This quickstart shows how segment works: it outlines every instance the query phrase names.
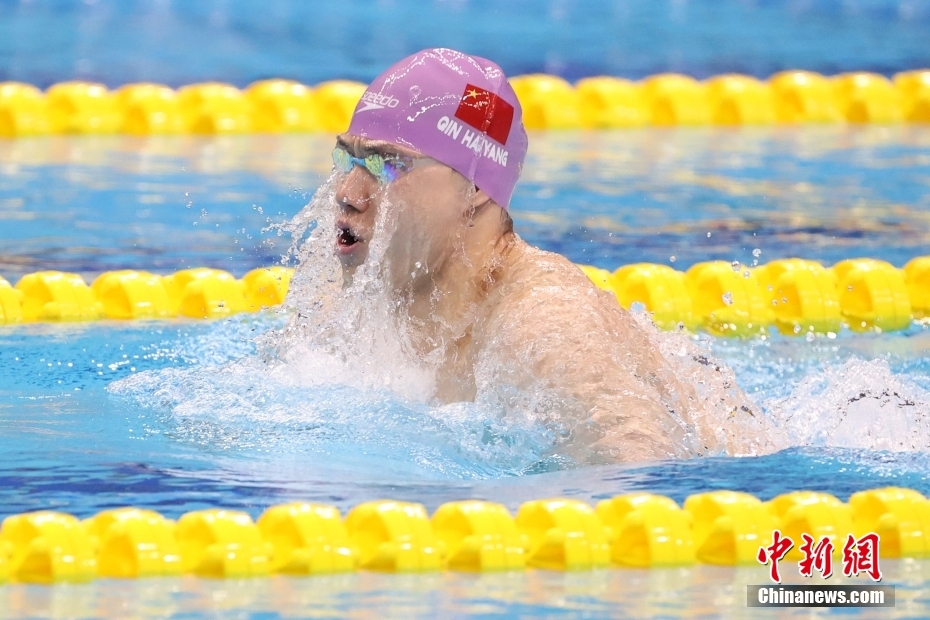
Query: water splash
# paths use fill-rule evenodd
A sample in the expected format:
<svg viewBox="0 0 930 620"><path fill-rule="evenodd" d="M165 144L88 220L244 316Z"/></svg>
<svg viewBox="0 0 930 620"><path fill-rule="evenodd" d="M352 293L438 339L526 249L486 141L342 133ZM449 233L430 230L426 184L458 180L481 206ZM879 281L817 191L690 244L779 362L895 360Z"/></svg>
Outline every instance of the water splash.
<svg viewBox="0 0 930 620"><path fill-rule="evenodd" d="M896 451L930 451L930 393L905 377L893 373L887 361L853 358L840 365L827 366L820 371L806 375L787 397L773 399L765 403L773 419L782 428L784 445L841 447Z"/></svg>
<svg viewBox="0 0 930 620"><path fill-rule="evenodd" d="M386 257L390 240L396 229L395 209L388 203L378 210L373 234L368 243L368 259L357 268L350 282L346 281L333 250L335 223L335 192L340 175L333 175L317 192L311 202L284 228L296 240L289 252L298 262L286 303L292 317L284 329L267 333L260 340L260 349L268 364L277 364L278 371L289 374L294 381L305 386L340 384L362 389L387 389L414 402L427 402L434 391L434 372L429 360L413 352L405 313L397 311L398 302L391 297L391 263Z"/></svg>
<svg viewBox="0 0 930 620"><path fill-rule="evenodd" d="M285 326L267 329L254 341L255 353L216 365L214 352L225 347L241 350L230 331L218 327L211 342L184 342L182 360L198 360L196 349L203 348L205 362L192 367L143 372L111 385L109 391L157 412L148 431L211 450L282 455L286 453L339 462L339 467L369 471L386 469L416 475L432 474L456 478L475 478L517 474L551 468L560 459L551 455L552 440L550 430L521 416L510 416L492 400L444 404L436 400L435 353L417 353L410 341L410 325L401 302L391 295L392 265L386 254L397 223L389 201L379 209L366 261L347 282L333 251L337 175L329 179L295 218L280 227L296 241L284 259L297 261L284 314Z"/></svg>
<svg viewBox="0 0 930 620"><path fill-rule="evenodd" d="M393 473L408 476L470 479L516 475L537 467L550 443L544 428L509 424L478 404L468 403L434 406L405 400L386 390L361 390L334 383L322 383L312 389L293 381L293 373L285 366L270 367L254 356L220 366L141 372L111 385L111 394L133 400L156 413L145 423L145 433L163 435L173 440L212 453L237 455L237 462L250 457L300 463L300 467L325 468L334 471Z"/></svg>
<svg viewBox="0 0 930 620"><path fill-rule="evenodd" d="M722 446L715 454L734 456L744 456L768 454L788 443L760 406L750 400L741 389L734 371L723 362L710 354L712 338L708 336L690 336L684 331L659 331L647 313L633 312L640 326L658 345L659 350L681 380L694 388L694 396L704 406L695 409L694 420L698 438L703 445Z"/></svg>
<svg viewBox="0 0 930 620"><path fill-rule="evenodd" d="M146 372L113 384L109 391L160 412L150 430L209 449L271 452L329 453L339 447L345 453L379 453L386 460L414 462L426 468L461 476L525 472L606 460L593 444L609 430L594 422L585 404L534 374L533 359L514 359L504 342L490 335L474 363L472 398L441 398L436 372L448 355L446 341L414 345L412 334L418 326L407 311L410 299L397 294L398 270L390 250L398 225L397 210L388 196L382 196L365 262L347 279L332 249L336 225L335 190L341 179L335 174L318 190L309 204L280 230L295 239L284 260L298 262L285 309L285 326L266 330L255 343L257 353L223 363L216 353L228 348L241 351L241 341L226 331L217 330L215 342L197 342L201 356L187 342L181 360L204 359L193 367ZM752 453L758 445L736 440L742 434L728 429L752 410L722 391L736 389L733 380L704 377L696 395L666 392L668 415L660 422L675 438L677 455ZM659 372L693 378L719 374L719 368L680 336L662 335L643 317L644 344L677 338L675 347L688 346L686 357L666 356L673 365ZM571 325L545 342L555 353L568 343L578 326ZM532 315L511 317L515 321L533 321ZM582 279L585 294L596 292ZM421 263L424 274L432 266Z"/></svg>
<svg viewBox="0 0 930 620"><path fill-rule="evenodd" d="M369 471L387 469L457 478L494 477L611 461L616 452L598 450L598 439L608 432L581 401L532 374L535 360L515 359L492 334L474 363L472 401L447 403L441 396L436 372L448 350L442 341L425 348L414 345L415 322L406 311L409 299L396 295L397 265L391 262L390 245L398 226L395 207L386 196L377 214L367 259L346 279L332 246L336 224L335 189L340 178L333 175L295 218L280 227L295 240L284 260L297 262L281 326L267 328L254 342L255 352L222 359L224 349L243 351L241 333L221 329L195 346L203 351L194 367L144 372L111 385L110 391L158 412L147 429L210 450L268 454L302 454ZM709 354L712 339L679 332L660 332L645 312L634 312L635 346L655 347L661 355L655 374L636 378L645 389L651 386L669 413L657 423L674 440L674 456L757 455L792 446L833 446L922 451L930 448L930 433L926 420L930 394L876 362L858 362L820 372L817 368L802 376L790 396L754 403L743 394L732 371ZM574 325L546 341L556 352L578 328ZM198 352L187 350L182 359L198 359ZM528 313L510 320L534 321ZM415 269L430 270L430 265L417 263ZM634 375L637 367L620 364Z"/></svg>

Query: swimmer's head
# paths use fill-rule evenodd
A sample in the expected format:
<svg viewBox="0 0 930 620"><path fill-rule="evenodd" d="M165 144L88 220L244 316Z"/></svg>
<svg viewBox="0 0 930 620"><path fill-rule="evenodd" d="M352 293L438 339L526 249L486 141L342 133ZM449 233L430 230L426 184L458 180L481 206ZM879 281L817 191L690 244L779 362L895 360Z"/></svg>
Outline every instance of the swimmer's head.
<svg viewBox="0 0 930 620"><path fill-rule="evenodd" d="M458 171L504 209L508 207L523 164L527 148L527 138L522 121L522 109L502 70L491 61L442 48L425 50L401 60L376 78L367 89L356 108L348 132L358 137L398 144L430 157Z"/></svg>
<svg viewBox="0 0 930 620"><path fill-rule="evenodd" d="M348 132L339 137L334 154L335 169L345 175L338 183L337 200L342 210L337 219L337 252L345 267L353 268L365 260L375 228L375 215L383 205L395 205L393 223L395 234L385 255L393 262L392 269L409 274L425 265L433 269L447 259L456 239L478 209L494 206L507 210L525 158L527 143L521 107L501 68L489 61L443 48L421 51L395 64L372 82L356 107ZM500 219L510 222L505 212Z"/></svg>

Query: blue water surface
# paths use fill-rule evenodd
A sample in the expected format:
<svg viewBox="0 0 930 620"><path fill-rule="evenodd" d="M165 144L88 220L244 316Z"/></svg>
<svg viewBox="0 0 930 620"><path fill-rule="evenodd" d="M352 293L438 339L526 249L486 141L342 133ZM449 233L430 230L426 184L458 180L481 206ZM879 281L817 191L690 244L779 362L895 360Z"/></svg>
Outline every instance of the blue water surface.
<svg viewBox="0 0 930 620"><path fill-rule="evenodd" d="M189 417L154 387L142 401L112 396L106 389L114 380L133 374L167 368L223 368L228 361L251 354L251 337L276 323L272 316L213 323L150 323L130 326L103 322L81 326L39 326L4 330L0 337L0 429L0 488L5 490L1 516L52 507L87 517L103 509L130 504L152 508L174 518L189 510L219 506L240 508L258 516L268 505L300 499L334 503L344 510L371 498L386 497L422 502L432 510L443 502L468 497L491 499L516 509L523 500L563 494L592 502L637 489L664 494L680 502L693 493L719 489L743 490L765 500L796 489L823 490L846 500L855 491L894 484L930 493L930 466L925 453L894 453L861 449L798 447L767 456L738 458L725 457L583 468L527 475L535 463L496 458L485 461L460 448L461 438L413 405L386 394L361 395L348 387L323 387L301 396L323 407L357 409L352 429L333 423L222 417L227 395L256 388L250 384L217 389L203 416ZM803 369L805 352L818 362L863 354L861 348L843 345L841 353L824 354L794 340L772 355L759 354L758 368L746 368L747 383L761 384L773 394L784 390L783 375L771 371L784 363L786 350L794 349ZM928 338L921 327L909 336L924 341L916 351L894 357L893 370L928 375ZM748 347L744 344L719 350L739 367ZM884 357L882 340L872 343L872 356ZM774 337L776 348L786 339Z"/></svg>
<svg viewBox="0 0 930 620"><path fill-rule="evenodd" d="M135 81L155 81L177 86L197 81L224 80L240 86L267 77L289 77L312 84L335 78L369 81L397 59L427 47L450 47L496 60L509 75L544 71L572 79L602 74L636 78L666 71L678 71L702 78L719 73L742 72L762 78L784 69L809 69L829 74L863 69L886 74L930 66L930 0L433 0L347 1L331 2L296 0L0 0L0 80L18 80L45 86L68 79L92 79L114 86Z"/></svg>

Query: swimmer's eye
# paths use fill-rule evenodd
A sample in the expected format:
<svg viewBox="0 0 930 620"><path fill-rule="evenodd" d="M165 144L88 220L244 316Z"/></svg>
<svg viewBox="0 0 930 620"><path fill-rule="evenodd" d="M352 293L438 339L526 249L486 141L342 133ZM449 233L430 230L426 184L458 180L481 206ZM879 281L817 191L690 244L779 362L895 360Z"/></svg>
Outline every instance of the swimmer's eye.
<svg viewBox="0 0 930 620"><path fill-rule="evenodd" d="M353 156L345 149L341 147L336 147L332 154L334 165L338 172L349 173L355 165L363 167L377 179L380 183L385 184L395 180L402 173L410 168L409 164L399 157L384 156L376 153L370 154L363 159Z"/></svg>
<svg viewBox="0 0 930 620"><path fill-rule="evenodd" d="M408 162L398 157L384 157L377 155L380 160L382 171L381 175L389 182L394 180L410 168Z"/></svg>
<svg viewBox="0 0 930 620"><path fill-rule="evenodd" d="M353 157L344 149L339 147L335 147L332 153L333 160L335 169L340 172L346 173L352 170L354 157Z"/></svg>

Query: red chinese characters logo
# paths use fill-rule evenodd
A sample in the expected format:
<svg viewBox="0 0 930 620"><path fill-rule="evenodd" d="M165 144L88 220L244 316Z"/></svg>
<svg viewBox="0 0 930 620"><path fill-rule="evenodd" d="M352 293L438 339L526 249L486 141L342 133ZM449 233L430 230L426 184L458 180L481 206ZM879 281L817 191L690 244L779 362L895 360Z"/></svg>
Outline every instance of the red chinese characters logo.
<svg viewBox="0 0 930 620"><path fill-rule="evenodd" d="M879 564L879 536L873 532L856 539L852 534L848 535L843 550L843 574L848 577L854 577L864 572L874 581L881 581L882 576ZM812 577L815 571L821 574L824 579L831 577L833 573L833 555L834 545L830 538L825 536L816 541L811 535L802 533L803 544L798 548L804 557L798 564L801 576ZM758 563L770 566L770 579L776 583L781 583L778 562L784 558L794 545L794 541L790 537L782 536L780 530L773 530L773 543L766 547L760 547L757 556Z"/></svg>
<svg viewBox="0 0 930 620"><path fill-rule="evenodd" d="M780 530L773 530L773 543L768 547L760 547L757 556L757 560L764 565L770 563L770 577L773 582L781 584L778 563L788 552L793 547L794 543L789 537L782 537Z"/></svg>
<svg viewBox="0 0 930 620"><path fill-rule="evenodd" d="M834 546L828 537L823 537L814 545L814 538L805 533L801 535L805 543L799 548L804 557L799 563L799 571L802 576L811 577L814 570L820 572L823 578L829 578L833 572L833 566L832 557Z"/></svg>
<svg viewBox="0 0 930 620"><path fill-rule="evenodd" d="M866 572L873 581L880 581L882 577L879 565L879 536L874 533L870 533L856 540L853 535L849 534L843 549L843 574L848 577L856 576L862 572Z"/></svg>

